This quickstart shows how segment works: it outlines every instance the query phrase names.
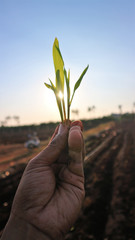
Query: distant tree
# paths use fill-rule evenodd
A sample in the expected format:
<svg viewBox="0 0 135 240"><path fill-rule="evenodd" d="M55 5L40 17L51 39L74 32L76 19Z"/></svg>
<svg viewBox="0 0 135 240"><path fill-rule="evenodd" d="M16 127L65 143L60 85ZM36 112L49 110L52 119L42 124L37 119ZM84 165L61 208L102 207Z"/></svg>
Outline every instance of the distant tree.
<svg viewBox="0 0 135 240"><path fill-rule="evenodd" d="M120 111L120 115L122 115L122 105L118 105L119 111Z"/></svg>
<svg viewBox="0 0 135 240"><path fill-rule="evenodd" d="M20 122L20 117L18 116L13 116L13 118L16 122L18 126Z"/></svg>
<svg viewBox="0 0 135 240"><path fill-rule="evenodd" d="M92 108L90 107L88 107L88 112L91 112Z"/></svg>
<svg viewBox="0 0 135 240"><path fill-rule="evenodd" d="M2 127L6 126L7 122L6 119L5 121L1 121L1 125Z"/></svg>
<svg viewBox="0 0 135 240"><path fill-rule="evenodd" d="M79 110L77 109L75 109L71 111L72 113L73 114L77 116L79 115Z"/></svg>
<svg viewBox="0 0 135 240"><path fill-rule="evenodd" d="M72 113L78 115L79 115L79 110L77 108L76 110L72 110Z"/></svg>
<svg viewBox="0 0 135 240"><path fill-rule="evenodd" d="M90 107L88 107L87 111L88 109L88 113L89 112L95 111L95 106L94 105Z"/></svg>
<svg viewBox="0 0 135 240"><path fill-rule="evenodd" d="M4 119L9 120L11 119L11 116L8 116Z"/></svg>
<svg viewBox="0 0 135 240"><path fill-rule="evenodd" d="M94 111L96 107L93 105L92 107L93 111Z"/></svg>
<svg viewBox="0 0 135 240"><path fill-rule="evenodd" d="M121 122L122 118L122 105L118 105L119 113L119 119Z"/></svg>
<svg viewBox="0 0 135 240"><path fill-rule="evenodd" d="M9 125L10 120L11 122L12 117L8 115L9 116L5 117L5 122Z"/></svg>

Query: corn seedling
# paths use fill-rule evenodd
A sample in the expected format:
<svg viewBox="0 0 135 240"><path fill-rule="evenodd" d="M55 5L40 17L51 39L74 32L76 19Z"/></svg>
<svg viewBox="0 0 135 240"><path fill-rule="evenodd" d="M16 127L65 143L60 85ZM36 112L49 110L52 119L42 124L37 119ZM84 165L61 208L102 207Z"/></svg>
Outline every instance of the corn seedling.
<svg viewBox="0 0 135 240"><path fill-rule="evenodd" d="M62 123L63 122L70 119L70 111L71 103L72 103L75 92L80 85L83 78L89 66L89 65L86 67L75 84L72 95L71 97L70 88L70 70L68 71L68 75L64 66L64 62L62 56L59 46L59 43L57 38L55 38L53 46L53 59L55 71L55 81L56 85L54 85L52 81L49 78L50 84L46 83L44 83L46 87L50 89L54 92L60 115L61 119ZM66 84L67 96L67 107L65 107L64 91L64 87ZM66 110L67 108L67 112L66 114Z"/></svg>

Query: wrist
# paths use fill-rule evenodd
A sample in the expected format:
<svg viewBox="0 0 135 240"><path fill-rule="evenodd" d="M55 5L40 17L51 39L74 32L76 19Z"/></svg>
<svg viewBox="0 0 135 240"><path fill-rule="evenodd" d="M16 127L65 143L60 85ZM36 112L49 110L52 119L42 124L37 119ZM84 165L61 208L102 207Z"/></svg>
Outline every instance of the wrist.
<svg viewBox="0 0 135 240"><path fill-rule="evenodd" d="M51 238L34 226L22 219L17 217L18 216L11 215L3 232L1 240L25 240L31 240L29 239L36 240L38 239L43 240L54 240Z"/></svg>

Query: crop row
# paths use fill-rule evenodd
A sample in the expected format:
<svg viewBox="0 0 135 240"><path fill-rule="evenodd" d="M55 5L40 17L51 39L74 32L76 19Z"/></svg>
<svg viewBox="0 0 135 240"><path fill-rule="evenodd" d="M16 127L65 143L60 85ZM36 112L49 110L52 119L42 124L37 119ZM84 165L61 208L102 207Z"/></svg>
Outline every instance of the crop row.
<svg viewBox="0 0 135 240"><path fill-rule="evenodd" d="M74 227L74 231L71 232L64 238L69 240L74 239L78 240L80 239L103 240L101 239L110 240L122 240L135 239L135 177L135 136L134 123L129 123L125 122L127 123L123 123L116 128L116 134L110 132L110 136L99 146L91 153L86 157L85 168L85 184L86 196L83 205L82 211L79 218L76 223Z"/></svg>

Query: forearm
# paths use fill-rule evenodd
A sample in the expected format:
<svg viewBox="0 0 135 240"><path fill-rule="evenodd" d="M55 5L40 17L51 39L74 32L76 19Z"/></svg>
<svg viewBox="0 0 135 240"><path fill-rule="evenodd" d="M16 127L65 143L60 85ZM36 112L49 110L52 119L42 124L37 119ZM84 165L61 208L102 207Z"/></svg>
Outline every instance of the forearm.
<svg viewBox="0 0 135 240"><path fill-rule="evenodd" d="M24 221L24 220L14 216L10 216L9 220L6 226L2 235L2 236L1 240L32 240L30 239L35 240L39 239L42 240L54 240L52 239L44 233L40 231L40 230L28 223Z"/></svg>

